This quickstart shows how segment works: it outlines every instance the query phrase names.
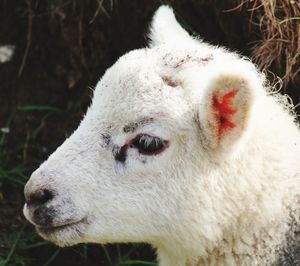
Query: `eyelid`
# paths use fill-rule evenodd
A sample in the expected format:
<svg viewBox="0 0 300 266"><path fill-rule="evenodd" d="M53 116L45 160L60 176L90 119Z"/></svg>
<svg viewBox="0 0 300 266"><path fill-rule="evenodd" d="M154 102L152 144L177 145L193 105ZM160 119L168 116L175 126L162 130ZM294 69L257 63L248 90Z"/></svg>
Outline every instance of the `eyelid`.
<svg viewBox="0 0 300 266"><path fill-rule="evenodd" d="M138 139L140 139L144 137L155 138L162 140L160 137L156 136L146 133L140 133L138 134L131 140L129 144L130 146Z"/></svg>

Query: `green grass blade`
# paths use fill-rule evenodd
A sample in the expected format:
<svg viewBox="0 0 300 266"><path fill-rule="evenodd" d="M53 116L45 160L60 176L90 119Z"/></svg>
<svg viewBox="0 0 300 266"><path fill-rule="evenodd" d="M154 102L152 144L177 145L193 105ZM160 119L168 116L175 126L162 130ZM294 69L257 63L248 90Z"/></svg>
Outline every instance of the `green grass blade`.
<svg viewBox="0 0 300 266"><path fill-rule="evenodd" d="M24 224L21 229L17 235L9 252L4 262L3 261L3 266L9 265L8 264L8 263L10 260L15 250L21 236L23 232L26 225L27 224Z"/></svg>
<svg viewBox="0 0 300 266"><path fill-rule="evenodd" d="M43 266L46 266L50 265L50 264L58 255L61 250L60 248L56 250L53 254L47 261L44 265L43 263Z"/></svg>
<svg viewBox="0 0 300 266"><path fill-rule="evenodd" d="M116 265L119 266L137 265L142 266L157 266L157 263L144 261L140 260L125 260L127 261L120 262Z"/></svg>
<svg viewBox="0 0 300 266"><path fill-rule="evenodd" d="M18 106L17 109L19 111L47 111L56 112L60 113L58 112L63 112L63 110L59 109L59 108L47 105L21 105L23 106Z"/></svg>

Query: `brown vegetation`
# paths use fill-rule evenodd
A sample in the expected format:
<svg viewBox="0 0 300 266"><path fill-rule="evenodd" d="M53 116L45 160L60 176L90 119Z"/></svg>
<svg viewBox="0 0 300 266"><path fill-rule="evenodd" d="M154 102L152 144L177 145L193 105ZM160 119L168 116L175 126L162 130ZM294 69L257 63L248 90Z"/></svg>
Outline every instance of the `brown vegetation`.
<svg viewBox="0 0 300 266"><path fill-rule="evenodd" d="M259 40L252 43L251 54L251 58L258 64L261 69L266 70L270 69L273 66L280 75L283 80L285 87L291 81L295 81L296 77L300 70L299 64L300 54L300 2L293 0L242 0L239 6L233 10L241 9L246 7L249 13L249 17L250 21L249 26L249 31L253 30L259 34Z"/></svg>

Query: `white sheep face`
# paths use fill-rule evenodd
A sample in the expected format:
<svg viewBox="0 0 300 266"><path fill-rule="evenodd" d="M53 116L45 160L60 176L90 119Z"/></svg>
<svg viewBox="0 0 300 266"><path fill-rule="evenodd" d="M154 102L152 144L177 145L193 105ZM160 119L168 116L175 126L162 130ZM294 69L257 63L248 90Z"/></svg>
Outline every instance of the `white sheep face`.
<svg viewBox="0 0 300 266"><path fill-rule="evenodd" d="M27 187L35 186L50 187L57 192L48 207L55 211L53 225L65 224L65 218L76 221L84 219L82 225L76 225L72 230L68 228L49 234L37 227L41 234L45 237L60 244L69 244L82 241L128 241L133 239L138 241L149 240L157 237L161 229L166 226L178 211L178 198L171 199L167 196L177 190L186 193L184 184L177 183L185 173L177 170L184 167L182 153L191 162L186 151L200 145L197 134L197 126L191 105L178 81L167 80L164 63L162 62L160 49L143 49L127 54L108 70L95 89L93 102L80 126L74 133L33 175ZM34 223L34 219L29 210L27 217ZM148 232L146 237L143 232ZM161 221L158 217L164 217Z"/></svg>
<svg viewBox="0 0 300 266"><path fill-rule="evenodd" d="M191 38L177 23L171 10L163 6L156 14L152 24L151 47L133 51L120 58L105 74L96 86L92 103L79 127L33 174L25 188L26 203L24 210L25 217L34 224L41 236L61 246L85 242L105 243L110 242L147 242L166 250L171 244L188 243L193 239L200 239L214 241L220 235L219 216L226 223L233 219L230 214L225 212L227 203L223 202L222 189L218 185L226 186L221 173L215 171L216 165L225 158L236 155L242 148L250 131L255 97L261 87L260 77L251 63L221 49L212 47ZM206 246L195 246L196 251L205 253Z"/></svg>

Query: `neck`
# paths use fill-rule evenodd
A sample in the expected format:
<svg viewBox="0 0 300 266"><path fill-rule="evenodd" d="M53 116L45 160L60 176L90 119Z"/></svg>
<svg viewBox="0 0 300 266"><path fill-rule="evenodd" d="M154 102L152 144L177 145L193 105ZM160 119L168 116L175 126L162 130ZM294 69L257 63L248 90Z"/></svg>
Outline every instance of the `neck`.
<svg viewBox="0 0 300 266"><path fill-rule="evenodd" d="M264 226L259 226L248 222L241 217L234 229L228 229L223 235L221 240L217 242L215 246L204 255L190 254L184 248L172 247L173 243L170 240L168 246L163 246L158 249L159 266L191 266L222 265L234 266L243 265L298 265L300 261L300 196L297 196L285 202L284 210L283 214L268 221L261 223ZM294 204L287 204L292 202Z"/></svg>

